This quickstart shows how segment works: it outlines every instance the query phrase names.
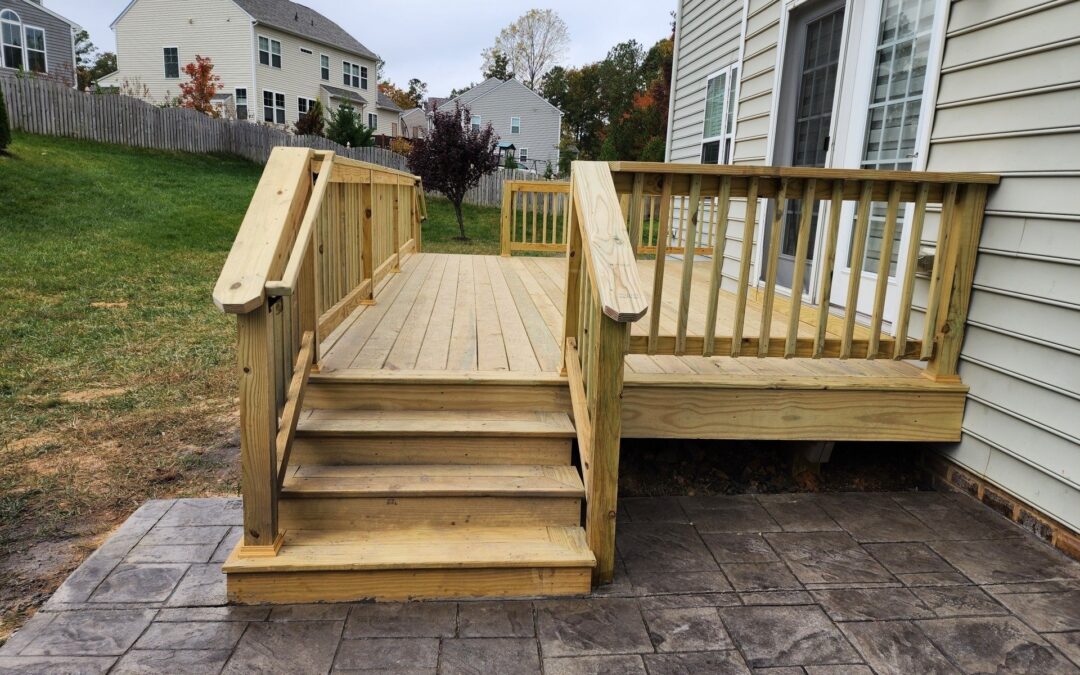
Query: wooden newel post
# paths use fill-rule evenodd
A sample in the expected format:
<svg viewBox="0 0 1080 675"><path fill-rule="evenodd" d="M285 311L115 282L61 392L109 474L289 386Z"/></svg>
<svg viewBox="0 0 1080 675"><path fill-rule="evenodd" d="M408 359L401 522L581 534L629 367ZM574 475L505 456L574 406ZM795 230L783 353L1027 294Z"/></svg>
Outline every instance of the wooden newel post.
<svg viewBox="0 0 1080 675"><path fill-rule="evenodd" d="M588 393L591 427L592 466L588 476L586 520L586 539L597 560L593 579L598 583L610 583L613 578L615 555L615 539L622 409L622 399L625 347L630 324L616 322L596 311L593 329L593 349L589 364L590 372L587 379L590 385Z"/></svg>
<svg viewBox="0 0 1080 675"><path fill-rule="evenodd" d="M500 221L500 255L505 257L511 255L511 226L513 211L513 196L514 194L511 182L503 182Z"/></svg>
<svg viewBox="0 0 1080 675"><path fill-rule="evenodd" d="M943 274L940 286L940 306L934 331L935 343L932 357L927 365L926 375L936 380L956 378L959 358L969 306L988 187L981 184L968 184L958 188L957 199L948 222L943 220L938 227L949 227L949 235L946 250L935 253L944 256Z"/></svg>
<svg viewBox="0 0 1080 675"><path fill-rule="evenodd" d="M278 498L276 443L277 428L274 374L271 304L264 303L249 312L238 315L238 365L239 383L244 539L238 554L242 557L275 555L281 544L281 534L278 529Z"/></svg>
<svg viewBox="0 0 1080 675"><path fill-rule="evenodd" d="M566 207L567 221L565 226L567 231L567 268L564 315L564 327L562 343L563 347L563 355L560 373L565 376L567 372L566 367L567 352L565 347L568 338L576 338L578 329L581 274L583 252L582 247L583 241L576 215L573 200L573 178L571 175L571 185Z"/></svg>

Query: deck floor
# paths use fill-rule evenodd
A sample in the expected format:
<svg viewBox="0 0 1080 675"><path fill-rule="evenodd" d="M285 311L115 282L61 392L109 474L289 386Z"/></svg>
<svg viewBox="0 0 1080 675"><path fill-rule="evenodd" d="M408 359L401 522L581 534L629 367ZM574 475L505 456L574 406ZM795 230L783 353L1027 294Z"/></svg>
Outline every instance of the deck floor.
<svg viewBox="0 0 1080 675"><path fill-rule="evenodd" d="M508 257L424 253L407 258L400 273L389 277L377 292L375 305L360 308L324 342L322 372L379 371L506 372L525 374L553 373L559 369L566 260L554 257ZM920 369L907 363L884 360L795 359L628 355L626 376L632 380L636 374L686 374L785 377L819 377L823 376L920 378ZM659 334L673 335L681 278L682 261L669 259L665 267L665 281ZM698 336L704 333L709 261L696 262L687 335ZM716 335L731 335L735 295L721 290ZM777 299L770 335L783 339L788 325L787 299ZM748 303L744 335L757 336L762 306L753 296ZM801 312L800 337L814 335L813 311ZM642 277L650 291L654 261L638 261ZM649 315L632 325L634 335L647 335ZM829 337L840 337L830 329Z"/></svg>

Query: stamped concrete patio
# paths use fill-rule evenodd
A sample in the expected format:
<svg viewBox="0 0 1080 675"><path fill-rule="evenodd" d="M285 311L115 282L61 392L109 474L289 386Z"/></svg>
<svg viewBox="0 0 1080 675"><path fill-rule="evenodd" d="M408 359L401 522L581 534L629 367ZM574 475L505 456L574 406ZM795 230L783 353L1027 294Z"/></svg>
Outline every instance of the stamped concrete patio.
<svg viewBox="0 0 1080 675"><path fill-rule="evenodd" d="M1080 566L980 505L956 495L937 493L843 494L624 499L620 515L617 581L589 598L567 600L253 607L226 607L221 563L240 533L239 500L205 499L149 502L137 511L0 650L0 672L125 673L314 673L359 671L426 673L797 673L1080 672Z"/></svg>

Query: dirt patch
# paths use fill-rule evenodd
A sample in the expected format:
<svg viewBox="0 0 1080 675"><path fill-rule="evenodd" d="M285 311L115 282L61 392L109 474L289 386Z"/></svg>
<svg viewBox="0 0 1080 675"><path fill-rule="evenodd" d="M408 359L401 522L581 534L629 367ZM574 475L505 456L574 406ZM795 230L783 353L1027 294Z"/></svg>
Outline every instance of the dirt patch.
<svg viewBox="0 0 1080 675"><path fill-rule="evenodd" d="M77 404L87 403L118 396L125 394L132 389L129 387L118 387L114 388L98 388L66 392L60 395L60 400L66 403Z"/></svg>

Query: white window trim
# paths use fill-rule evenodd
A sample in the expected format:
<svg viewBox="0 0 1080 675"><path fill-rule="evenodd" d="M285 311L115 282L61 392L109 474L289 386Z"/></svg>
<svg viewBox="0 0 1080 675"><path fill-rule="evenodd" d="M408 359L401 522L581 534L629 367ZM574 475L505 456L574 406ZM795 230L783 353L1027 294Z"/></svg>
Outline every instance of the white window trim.
<svg viewBox="0 0 1080 675"><path fill-rule="evenodd" d="M366 67L356 62L346 60L342 60L343 69L341 74L349 76L349 82L344 84L345 86L360 90L367 89L363 85L365 79L363 73Z"/></svg>
<svg viewBox="0 0 1080 675"><path fill-rule="evenodd" d="M266 124L265 113L266 110L265 97L266 92L272 94L274 103L271 109L274 111L274 120L268 123L276 125L287 124L287 97L283 92L267 89L262 89L262 101L261 105L263 113L260 119ZM276 103L278 96L282 96L283 101L280 110L282 110L285 121L280 123L276 121L278 107Z"/></svg>
<svg viewBox="0 0 1080 675"><path fill-rule="evenodd" d="M310 110L311 106L315 103L316 99L304 96L298 96L297 99L298 107L297 105L298 114L302 115L306 113L306 110L301 110L299 105L301 101L305 101L307 104L307 110Z"/></svg>
<svg viewBox="0 0 1080 675"><path fill-rule="evenodd" d="M0 20L0 26L5 23L14 25L18 27L18 31L23 43L19 46L22 53L23 65L25 69L27 58L25 44L25 36L22 30L23 23L20 15L12 9L4 8L1 12L10 12L15 15L17 20L5 19ZM2 33L0 33L0 66L14 69L14 66L9 66L3 58L3 50Z"/></svg>
<svg viewBox="0 0 1080 675"><path fill-rule="evenodd" d="M271 68L275 68L279 70L283 69L283 53L281 41L262 34L257 34L256 43L258 53L257 63ZM268 43L268 48L266 53L268 54L268 62L263 64L261 60L261 54L263 51L259 45L259 39L266 39ZM274 57L273 46L276 42L278 46L278 56L281 64L277 66L273 66L273 55Z"/></svg>
<svg viewBox="0 0 1080 675"><path fill-rule="evenodd" d="M360 84L359 88L362 90L368 90L369 86L368 85L369 81L368 78L369 74L369 70L367 66L360 64Z"/></svg>
<svg viewBox="0 0 1080 675"><path fill-rule="evenodd" d="M378 117L377 113L370 113L370 111L367 115L368 128L374 130L378 130ZM374 121L374 124L371 123Z"/></svg>
<svg viewBox="0 0 1080 675"><path fill-rule="evenodd" d="M163 67L163 73L166 80L176 80L180 79L182 71L180 64L179 47L174 45L162 45ZM164 57L164 52L168 49L175 49L177 54L177 77L169 77L165 64Z"/></svg>
<svg viewBox="0 0 1080 675"><path fill-rule="evenodd" d="M530 161L528 155L528 147L522 147L518 149L518 155L517 160L523 162Z"/></svg>
<svg viewBox="0 0 1080 675"><path fill-rule="evenodd" d="M521 116L512 116L510 119L510 133L514 134L517 133L519 134L521 131ZM515 127L514 120L517 120L517 129L515 132Z"/></svg>
<svg viewBox="0 0 1080 675"><path fill-rule="evenodd" d="M238 92L242 91L246 92L242 104L245 108L245 116L244 121L251 121L250 99L249 99L247 87L237 87L233 89L234 105L234 112L237 112L237 117L239 117L237 110L241 104Z"/></svg>
<svg viewBox="0 0 1080 675"><path fill-rule="evenodd" d="M48 74L49 70L48 65L48 44L47 31L42 27L30 25L23 23L23 40L24 62L25 67L29 72L29 55L30 51L39 51L37 50L30 50L28 42L28 38L26 31L30 29L41 31L42 35L43 47L44 60L45 68L44 73Z"/></svg>
<svg viewBox="0 0 1080 675"><path fill-rule="evenodd" d="M730 86L733 78L734 71L739 70L741 75L740 62L734 62L712 73L705 78L705 105L707 109L708 86L710 82L721 75L725 75L724 109L721 114L721 125L722 133L718 136L705 137L705 109L703 109L702 129L698 157L699 164L704 145L711 142L720 141L720 152L724 153L724 139L730 139L731 159L719 156L718 164L729 164L733 162L738 118L738 102L741 88L737 75L735 79L735 88L730 98L728 93L732 91ZM723 131L724 126L729 108L729 104L732 124L730 133Z"/></svg>
<svg viewBox="0 0 1080 675"><path fill-rule="evenodd" d="M472 130L474 126L476 131L482 128L482 116L478 114L472 114L470 118L470 128Z"/></svg>
<svg viewBox="0 0 1080 675"><path fill-rule="evenodd" d="M320 53L320 63L319 67L320 71L320 80L323 81L329 82L332 74L332 69L330 64L331 60L329 55L324 53ZM327 65L325 66L327 75L324 79L322 76L323 64L324 59Z"/></svg>

